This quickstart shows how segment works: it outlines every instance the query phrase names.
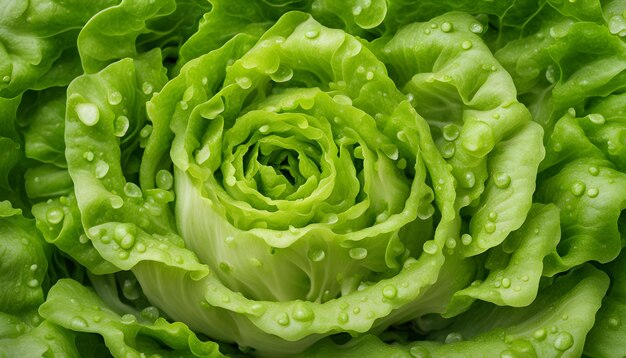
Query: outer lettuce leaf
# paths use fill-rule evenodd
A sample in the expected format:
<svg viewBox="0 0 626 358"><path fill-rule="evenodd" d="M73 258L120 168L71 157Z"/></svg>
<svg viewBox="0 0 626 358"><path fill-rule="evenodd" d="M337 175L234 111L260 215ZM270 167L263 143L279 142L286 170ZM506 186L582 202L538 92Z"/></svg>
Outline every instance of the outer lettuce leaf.
<svg viewBox="0 0 626 358"><path fill-rule="evenodd" d="M51 322L75 331L101 334L112 355L118 357L139 357L147 354L154 355L186 357L225 357L219 352L217 344L210 342L202 342L197 337L187 326L180 322L170 323L158 316L158 312L153 308L142 311L139 317L129 314L121 316L107 308L102 300L91 290L70 279L59 280L51 289L47 300L39 309L40 313Z"/></svg>
<svg viewBox="0 0 626 358"><path fill-rule="evenodd" d="M473 29L481 25L473 17L459 13L452 13L432 19L426 23L412 24L402 29L391 39L382 39L373 43L379 55L390 69L391 75L407 95L417 112L426 119L439 150L451 167L456 180L457 207L478 206L470 223L470 234L473 239L465 250L468 256L475 255L501 243L512 230L518 229L530 207L538 163L544 157L541 142L542 131L534 124L527 124L530 118L528 112L516 99L516 91L508 74L502 69ZM512 157L517 161L513 166Z"/></svg>
<svg viewBox="0 0 626 358"><path fill-rule="evenodd" d="M553 21L546 21L535 34L511 42L496 53L497 58L513 77L523 102L529 106L535 120L548 129L572 107L579 111L593 98L604 97L614 92L624 90L624 59L626 55L626 44L617 37L613 36L605 26L584 22L575 22L570 19L557 18ZM536 51L525 51L531 47Z"/></svg>
<svg viewBox="0 0 626 358"><path fill-rule="evenodd" d="M339 354L343 357L362 356L366 354L405 357L452 357L479 356L503 356L577 357L582 354L587 334L593 325L595 314L609 285L608 277L601 271L587 265L559 278L551 285L545 288L530 306L521 308L501 307L483 303L457 318L455 323L437 333L438 340L416 341L405 345L384 343L377 337L367 336L339 347L330 341L321 342L306 353L310 357L335 355Z"/></svg>
<svg viewBox="0 0 626 358"><path fill-rule="evenodd" d="M623 323L626 318L626 283L624 269L626 255L623 252L618 258L604 267L611 278L611 285L607 294L604 298L600 309L596 317L596 322L587 339L584 352L585 355L591 357L611 357L622 356L626 354L626 346L622 343L621 338L625 334L626 328Z"/></svg>
<svg viewBox="0 0 626 358"><path fill-rule="evenodd" d="M25 218L19 209L14 209L8 201L0 201L0 280L2 289L0 293L0 356L13 356L17 354L28 356L55 357L61 355L72 357L79 357L73 342L73 334L42 319L36 312L37 307L44 301L44 294L49 277L48 268L49 247L44 243L39 232L35 226L34 220Z"/></svg>
<svg viewBox="0 0 626 358"><path fill-rule="evenodd" d="M0 313L0 327L4 328L9 325L15 327L20 327L20 332L8 332L4 329L0 335L0 355L5 356L15 356L15 355L51 358L61 356L77 358L81 356L74 342L75 335L69 331L47 321L41 323L35 327L30 327L23 322L18 318Z"/></svg>
<svg viewBox="0 0 626 358"><path fill-rule="evenodd" d="M188 41L181 47L180 52L179 67L202 54L206 54L219 48L238 34L248 34L258 37L264 32L282 15L291 10L307 10L310 5L310 0L282 1L270 1L248 0L235 2L220 0L213 0L211 11L205 14L199 24L198 31L190 37Z"/></svg>
<svg viewBox="0 0 626 358"><path fill-rule="evenodd" d="M51 199L44 203L39 203L33 206L32 212L36 219L37 227L44 237L47 242L54 245L59 249L71 257L94 274L106 274L120 270L102 258L84 232L81 220L81 215L74 196L70 195L68 196L62 196L56 199Z"/></svg>
<svg viewBox="0 0 626 358"><path fill-rule="evenodd" d="M168 0L166 1L122 1L119 5L111 7L93 16L81 31L78 37L78 47L83 68L88 73L96 72L114 61L128 57L135 58L140 53L158 46L162 51L171 52L173 56L179 47L195 29L196 20L209 9L209 3L202 1L194 0L180 1Z"/></svg>
<svg viewBox="0 0 626 358"><path fill-rule="evenodd" d="M504 243L490 250L485 262L485 268L489 271L487 276L482 280L474 281L471 286L456 292L446 315L452 316L469 308L474 299L478 299L496 304L500 306L523 307L532 304L539 291L540 281L544 273L544 258L555 251L560 238L559 211L556 206L535 204L529 213L525 223L520 229L509 235Z"/></svg>
<svg viewBox="0 0 626 358"><path fill-rule="evenodd" d="M150 125L139 131L145 120L145 102L148 95L142 90L143 84L149 83L157 89L163 81L163 73L159 70L148 72L140 71L142 60L161 68L158 52L151 52L138 60L127 59L114 63L100 73L79 77L68 88L68 111L66 119L66 139L68 167L75 185L75 193L85 232L103 258L121 269L128 270L137 262L148 258L187 268L202 275L206 270L203 265L194 263L195 255L181 248L182 244L173 233L173 220L168 203L173 199L171 179L159 182L162 188L146 188L143 192L135 182L125 180L124 148L136 148L141 137L146 138L149 134ZM137 173L125 171L132 177Z"/></svg>
<svg viewBox="0 0 626 358"><path fill-rule="evenodd" d="M622 95L615 95L599 101L589 109L592 113L581 118L574 117L574 113L568 113L557 122L547 142L547 156L542 169L542 180L537 193L537 200L545 202L553 202L561 208L561 228L563 236L557 250L548 260L547 271L551 274L564 271L583 262L593 260L605 263L616 258L622 247L619 219L625 207L626 198L624 188L623 144L615 138L626 129L622 115L619 111L613 111L616 104L621 102Z"/></svg>
<svg viewBox="0 0 626 358"><path fill-rule="evenodd" d="M55 87L47 90L36 92L30 92L24 95L21 103L19 116L22 120L19 125L27 127L22 131L24 138L24 150L27 157L34 159L40 162L54 165L61 168L66 168L64 136L65 105L66 101L65 88L59 88Z"/></svg>
<svg viewBox="0 0 626 358"><path fill-rule="evenodd" d="M0 158L0 201L5 200L9 200L14 205L19 207L26 208L23 191L23 184L21 181L21 177L25 169L23 165L24 153L21 139L17 131L16 122L16 117L17 109L21 101L21 96L10 99L0 98L0 150L3 154Z"/></svg>
<svg viewBox="0 0 626 358"><path fill-rule="evenodd" d="M80 28L97 12L117 2L116 0L102 1L21 1L5 0L0 5L0 74L0 96L10 98L18 95L29 89L43 89L53 86L66 85L75 77L81 73L76 50L76 39Z"/></svg>
<svg viewBox="0 0 626 358"><path fill-rule="evenodd" d="M3 289L0 293L0 312L13 313L19 314L34 307L43 302L44 294L41 285L45 277L47 266L47 259L43 241L32 220L24 218L19 209L14 209L9 202L3 200L0 204L0 275Z"/></svg>

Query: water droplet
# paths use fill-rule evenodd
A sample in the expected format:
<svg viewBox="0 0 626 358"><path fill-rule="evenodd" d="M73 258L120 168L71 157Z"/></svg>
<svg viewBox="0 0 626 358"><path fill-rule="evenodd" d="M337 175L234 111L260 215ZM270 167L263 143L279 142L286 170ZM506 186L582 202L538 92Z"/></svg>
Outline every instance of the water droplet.
<svg viewBox="0 0 626 358"><path fill-rule="evenodd" d="M123 260L127 259L129 257L129 253L126 251L121 251L118 253L118 257Z"/></svg>
<svg viewBox="0 0 626 358"><path fill-rule="evenodd" d="M447 344L459 342L463 341L463 337L461 333L457 332L450 332L446 337L444 342Z"/></svg>
<svg viewBox="0 0 626 358"><path fill-rule="evenodd" d="M235 185L236 183L236 178L231 175L225 178L225 182L227 186L231 186L231 187Z"/></svg>
<svg viewBox="0 0 626 358"><path fill-rule="evenodd" d="M104 178L107 174L109 170L109 166L105 161L99 160L96 163L95 168L95 172L94 172L96 179L100 179Z"/></svg>
<svg viewBox="0 0 626 358"><path fill-rule="evenodd" d="M88 126L93 126L98 123L100 114L98 107L94 104L90 103L81 103L76 105L75 110L78 117L80 121L84 124Z"/></svg>
<svg viewBox="0 0 626 358"><path fill-rule="evenodd" d="M146 246L142 243L140 242L135 245L135 248L137 252L142 253L146 252Z"/></svg>
<svg viewBox="0 0 626 358"><path fill-rule="evenodd" d="M442 131L444 139L447 141L453 141L457 139L459 137L460 131L457 125L453 124L448 124L444 126Z"/></svg>
<svg viewBox="0 0 626 358"><path fill-rule="evenodd" d="M95 157L94 153L90 151L87 151L83 153L83 158L89 162L93 161Z"/></svg>
<svg viewBox="0 0 626 358"><path fill-rule="evenodd" d="M339 323L343 324L347 323L349 319L349 315L345 312L340 312L337 319Z"/></svg>
<svg viewBox="0 0 626 358"><path fill-rule="evenodd" d="M366 79L368 80L372 80L374 77L374 73L372 71L368 71L366 74Z"/></svg>
<svg viewBox="0 0 626 358"><path fill-rule="evenodd" d="M154 322L160 315L158 308L153 306L148 306L140 311L140 315L142 318L151 322Z"/></svg>
<svg viewBox="0 0 626 358"><path fill-rule="evenodd" d="M312 29L305 32L305 37L309 39L313 39L319 36L320 32L318 29Z"/></svg>
<svg viewBox="0 0 626 358"><path fill-rule="evenodd" d="M497 212L493 211L488 214L488 220L494 222L496 221L498 216Z"/></svg>
<svg viewBox="0 0 626 358"><path fill-rule="evenodd" d="M528 282L529 280L529 276L527 275L525 275L521 277L521 280L525 282Z"/></svg>
<svg viewBox="0 0 626 358"><path fill-rule="evenodd" d="M133 324L137 322L137 318L132 314L125 314L121 316L120 321L123 324Z"/></svg>
<svg viewBox="0 0 626 358"><path fill-rule="evenodd" d="M124 186L124 192L127 197L132 198L141 198L143 195L141 190L137 184L131 182L127 182Z"/></svg>
<svg viewBox="0 0 626 358"><path fill-rule="evenodd" d="M475 156L482 157L489 153L495 144L495 142L493 130L489 124L479 121L470 126L464 133L466 134L462 139L461 143L464 148Z"/></svg>
<svg viewBox="0 0 626 358"><path fill-rule="evenodd" d="M397 295L398 292L396 287L392 285L388 285L383 288L382 293L383 297L387 299L394 299Z"/></svg>
<svg viewBox="0 0 626 358"><path fill-rule="evenodd" d="M496 228L496 227L495 223L491 222L489 222L484 225L484 229L486 233L491 233L495 232Z"/></svg>
<svg viewBox="0 0 626 358"><path fill-rule="evenodd" d="M593 176L597 176L599 173L599 169L597 167L593 166L592 166L588 168L588 172Z"/></svg>
<svg viewBox="0 0 626 358"><path fill-rule="evenodd" d="M587 116L590 122L595 123L593 124L601 125L605 123L605 118L603 115L598 113L593 113L595 114L590 114Z"/></svg>
<svg viewBox="0 0 626 358"><path fill-rule="evenodd" d="M510 279L506 278L503 278L501 282L502 283L502 287L507 288L509 288L511 284Z"/></svg>
<svg viewBox="0 0 626 358"><path fill-rule="evenodd" d="M135 237L131 234L129 233L125 235L120 242L120 247L127 250L133 247L133 246L135 242Z"/></svg>
<svg viewBox="0 0 626 358"><path fill-rule="evenodd" d="M121 93L117 91L112 91L114 92L109 92L108 96L108 100L109 104L114 105L120 104L123 98Z"/></svg>
<svg viewBox="0 0 626 358"><path fill-rule="evenodd" d="M231 267L228 263L224 262L221 262L219 265L219 269L224 272L227 273L231 272Z"/></svg>
<svg viewBox="0 0 626 358"><path fill-rule="evenodd" d="M598 196L599 192L599 189L595 188L591 188L587 190L587 194L590 198L594 198Z"/></svg>
<svg viewBox="0 0 626 358"><path fill-rule="evenodd" d="M152 125L148 124L142 128L142 129L139 134L140 138L145 139L149 138L153 130L153 129Z"/></svg>
<svg viewBox="0 0 626 358"><path fill-rule="evenodd" d="M385 222L388 218L389 216L387 212L383 212L383 213L377 215L376 218L376 223L380 223Z"/></svg>
<svg viewBox="0 0 626 358"><path fill-rule="evenodd" d="M269 125L263 125L261 126L260 126L258 130L259 130L259 132L264 134L268 132L270 128Z"/></svg>
<svg viewBox="0 0 626 358"><path fill-rule="evenodd" d="M564 351L572 347L574 342L574 338L573 337L570 333L566 332L560 332L556 337L554 341L554 346L557 350Z"/></svg>
<svg viewBox="0 0 626 358"><path fill-rule="evenodd" d="M470 31L473 33L477 34L482 33L483 29L483 26L479 23L472 23L470 26Z"/></svg>
<svg viewBox="0 0 626 358"><path fill-rule="evenodd" d="M473 188L476 183L475 174L471 171L469 171L464 174L464 176L459 180L459 184L464 188L468 189Z"/></svg>
<svg viewBox="0 0 626 358"><path fill-rule="evenodd" d="M34 272L38 269L38 265L36 264L32 264L30 267L30 271Z"/></svg>
<svg viewBox="0 0 626 358"><path fill-rule="evenodd" d="M319 248L312 248L308 251L307 255L310 260L314 262L319 262L323 260L324 260L325 256L326 255L324 250Z"/></svg>
<svg viewBox="0 0 626 358"><path fill-rule="evenodd" d="M252 82L250 78L243 76L245 77L239 77L235 80L238 85L243 89L248 89L252 86Z"/></svg>
<svg viewBox="0 0 626 358"><path fill-rule="evenodd" d="M533 338L537 340L542 340L546 338L547 336L547 332L545 328L543 328L536 330L533 334Z"/></svg>
<svg viewBox="0 0 626 358"><path fill-rule="evenodd" d="M582 196L586 189L586 187L584 183L580 181L575 181L570 188L571 193L576 196Z"/></svg>
<svg viewBox="0 0 626 358"><path fill-rule="evenodd" d="M393 145L385 145L381 148L383 152L389 159L396 161L399 157L399 150L397 146Z"/></svg>
<svg viewBox="0 0 626 358"><path fill-rule="evenodd" d="M170 190L173 186L174 179L172 173L167 170L164 170L164 169L157 172L156 177L156 183L158 188L165 190Z"/></svg>
<svg viewBox="0 0 626 358"><path fill-rule="evenodd" d="M431 34L431 30L427 28L425 29L424 30L424 34L428 35Z"/></svg>
<svg viewBox="0 0 626 358"><path fill-rule="evenodd" d="M423 245L423 251L426 253L430 254L434 254L438 252L439 248L437 244L434 240L427 240Z"/></svg>
<svg viewBox="0 0 626 358"><path fill-rule="evenodd" d="M128 117L122 115L118 117L117 117L114 122L114 135L118 137L123 137L127 132L129 128L130 123Z"/></svg>
<svg viewBox="0 0 626 358"><path fill-rule="evenodd" d="M461 47L465 50L469 50L472 46L472 42L467 40L462 42Z"/></svg>
<svg viewBox="0 0 626 358"><path fill-rule="evenodd" d="M457 246L457 242L454 237L453 239L452 237L447 239L445 245L448 248L453 249Z"/></svg>
<svg viewBox="0 0 626 358"><path fill-rule="evenodd" d="M285 313L280 313L276 319L277 323L283 326L287 326L288 325L290 321L289 316Z"/></svg>
<svg viewBox="0 0 626 358"><path fill-rule="evenodd" d="M124 203L124 200L119 196L115 195L109 198L109 202L112 208L114 209L118 209L122 207Z"/></svg>
<svg viewBox="0 0 626 358"><path fill-rule="evenodd" d="M292 78L294 73L293 72L292 68L286 65L282 64L278 67L278 68L274 73L270 74L270 77L274 82L281 83L288 81Z"/></svg>
<svg viewBox="0 0 626 358"><path fill-rule="evenodd" d="M430 353L427 348L419 346L414 346L410 348L409 352L413 358L429 358L431 357Z"/></svg>
<svg viewBox="0 0 626 358"><path fill-rule="evenodd" d="M621 325L621 321L619 317L610 317L607 322L608 326L611 328L616 328Z"/></svg>
<svg viewBox="0 0 626 358"><path fill-rule="evenodd" d="M452 158L455 155L456 151L456 146L454 142L448 142L442 147L441 152L441 154L443 158L448 159Z"/></svg>
<svg viewBox="0 0 626 358"><path fill-rule="evenodd" d="M441 24L441 30L444 32L449 32L453 29L453 25L452 24L448 22L445 22Z"/></svg>
<svg viewBox="0 0 626 358"><path fill-rule="evenodd" d="M303 322L305 321L309 321L313 320L314 316L314 313L312 309L306 304L302 302L299 302L294 305L292 312L292 317L296 320Z"/></svg>
<svg viewBox="0 0 626 358"><path fill-rule="evenodd" d="M334 97L333 95L333 100L337 103L343 105L351 106L352 105L352 101L351 98L345 95L335 95Z"/></svg>
<svg viewBox="0 0 626 358"><path fill-rule="evenodd" d="M249 261L252 266L257 268L262 266L263 265L261 261L259 259L255 258L249 258Z"/></svg>
<svg viewBox="0 0 626 358"><path fill-rule="evenodd" d="M191 101L193 99L194 95L194 88L190 86L185 90L183 94L182 101L187 102Z"/></svg>
<svg viewBox="0 0 626 358"><path fill-rule="evenodd" d="M338 214L332 213L328 215L327 215L325 219L325 222L328 224L333 224L337 223L339 219L337 215Z"/></svg>
<svg viewBox="0 0 626 358"><path fill-rule="evenodd" d="M559 74L559 70L556 66L552 65L550 65L546 68L545 75L546 80L550 83L555 83L558 79Z"/></svg>
<svg viewBox="0 0 626 358"><path fill-rule="evenodd" d="M494 184L499 188L502 189L508 188L510 186L511 180L510 176L508 174L500 172L493 175Z"/></svg>
<svg viewBox="0 0 626 358"><path fill-rule="evenodd" d="M27 286L33 288L37 288L39 285L39 281L36 279L32 279L27 282Z"/></svg>
<svg viewBox="0 0 626 358"><path fill-rule="evenodd" d="M362 7L360 6L354 6L352 9L352 14L355 16L357 16L361 14L362 12Z"/></svg>
<svg viewBox="0 0 626 358"><path fill-rule="evenodd" d="M147 95L151 94L153 91L153 86L152 84L148 82L144 82L142 85L142 92Z"/></svg>
<svg viewBox="0 0 626 358"><path fill-rule="evenodd" d="M357 248L353 248L349 250L349 255L352 259L357 260L361 260L366 258L368 254L368 252L366 248L362 248L358 247Z"/></svg>
<svg viewBox="0 0 626 358"><path fill-rule="evenodd" d="M50 208L46 213L46 219L48 223L55 225L60 223L64 218L64 213L62 209L58 208Z"/></svg>
<svg viewBox="0 0 626 358"><path fill-rule="evenodd" d="M359 314L361 311L360 307L354 307L352 310L353 313L355 314Z"/></svg>
<svg viewBox="0 0 626 358"><path fill-rule="evenodd" d="M473 240L472 236L469 234L463 234L461 237L461 241L463 245L467 246L471 244Z"/></svg>
<svg viewBox="0 0 626 358"><path fill-rule="evenodd" d="M84 318L77 316L73 318L72 318L70 322L70 327L74 330L81 331L88 327L88 323L87 322Z"/></svg>
<svg viewBox="0 0 626 358"><path fill-rule="evenodd" d="M6 75L2 77L2 81L7 83L11 81L11 76L7 75Z"/></svg>

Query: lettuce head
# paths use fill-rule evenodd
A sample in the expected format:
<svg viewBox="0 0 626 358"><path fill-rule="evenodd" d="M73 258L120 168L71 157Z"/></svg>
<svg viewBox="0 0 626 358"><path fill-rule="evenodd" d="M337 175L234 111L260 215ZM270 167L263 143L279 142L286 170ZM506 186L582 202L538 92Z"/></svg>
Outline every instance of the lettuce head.
<svg viewBox="0 0 626 358"><path fill-rule="evenodd" d="M462 356L541 357L612 357L625 355L626 271L624 211L626 203L626 3L620 0L400 1L395 0L313 1L244 0L0 1L0 272L0 356L218 357L328 357L441 357Z"/></svg>

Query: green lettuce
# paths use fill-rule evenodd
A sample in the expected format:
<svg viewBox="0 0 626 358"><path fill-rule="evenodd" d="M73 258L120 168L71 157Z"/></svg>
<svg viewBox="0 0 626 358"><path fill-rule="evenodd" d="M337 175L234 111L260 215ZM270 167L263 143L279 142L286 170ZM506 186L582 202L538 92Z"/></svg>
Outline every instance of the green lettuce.
<svg viewBox="0 0 626 358"><path fill-rule="evenodd" d="M531 1L276 0L0 1L0 233L0 356L141 357L301 356L430 357L469 356L533 357L624 356L624 211L626 204L626 4L623 0Z"/></svg>

